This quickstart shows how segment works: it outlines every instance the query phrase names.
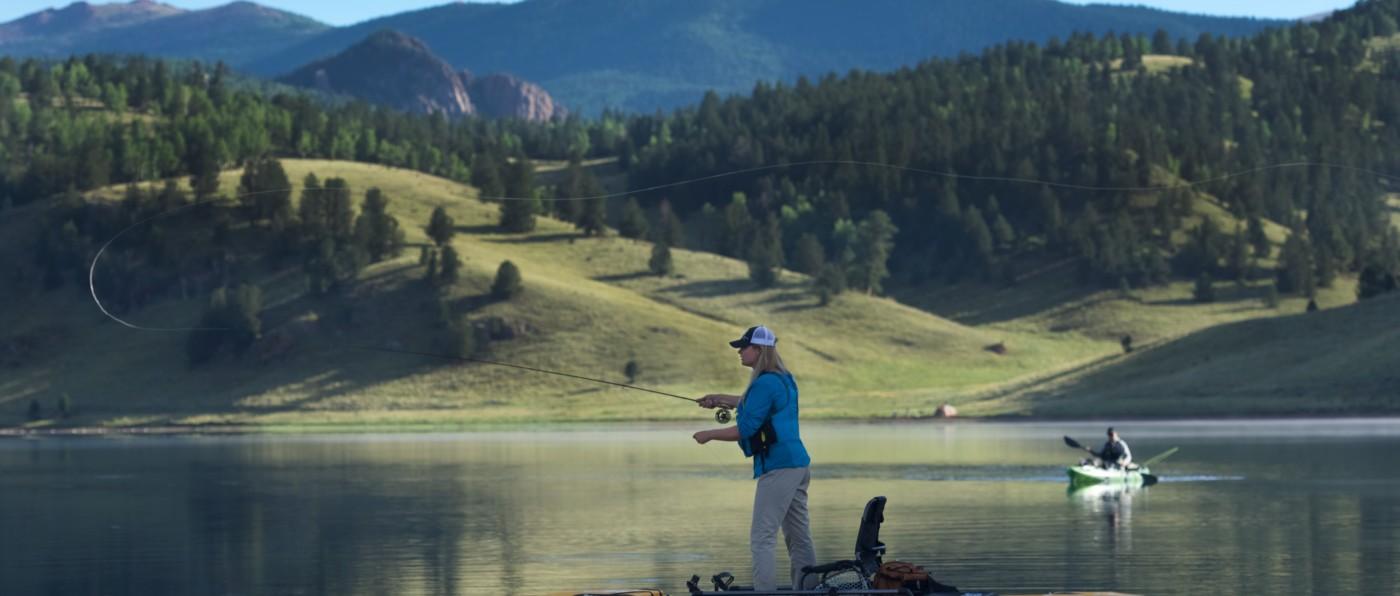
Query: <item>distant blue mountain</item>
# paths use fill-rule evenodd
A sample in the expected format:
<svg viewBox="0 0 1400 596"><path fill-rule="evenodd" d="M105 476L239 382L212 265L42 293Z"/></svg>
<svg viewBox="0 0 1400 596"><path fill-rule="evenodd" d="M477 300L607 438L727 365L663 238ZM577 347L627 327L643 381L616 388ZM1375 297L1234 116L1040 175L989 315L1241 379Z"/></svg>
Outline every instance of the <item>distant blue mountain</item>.
<svg viewBox="0 0 1400 596"><path fill-rule="evenodd" d="M39 34L8 40L0 24L0 52L49 55L91 51L147 52L159 55L225 59L238 68L267 78L286 74L308 63L335 55L382 29L393 29L422 40L455 69L508 73L539 83L557 100L574 111L592 114L605 107L647 112L696 102L706 90L746 94L757 81L779 81L853 69L890 70L932 58L954 56L1011 40L1043 41L1068 38L1073 32L1151 34L1161 28L1173 38L1194 40L1203 33L1240 37L1286 21L1190 15L1140 7L1068 4L1049 0L528 0L513 4L456 3L383 17L347 27L331 28L304 18L242 2L217 9L138 19L135 23L55 36ZM262 20L205 19L198 25L174 20L217 10L262 14Z"/></svg>

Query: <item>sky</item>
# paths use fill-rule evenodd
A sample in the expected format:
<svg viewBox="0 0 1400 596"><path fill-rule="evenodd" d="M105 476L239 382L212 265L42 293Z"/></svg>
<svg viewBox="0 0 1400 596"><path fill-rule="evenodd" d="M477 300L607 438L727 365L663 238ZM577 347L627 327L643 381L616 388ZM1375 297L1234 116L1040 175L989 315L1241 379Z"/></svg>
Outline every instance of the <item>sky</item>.
<svg viewBox="0 0 1400 596"><path fill-rule="evenodd" d="M1096 3L1144 5L1168 10L1220 15L1277 18L1298 18L1354 5L1354 0L1064 0L1076 4ZM338 26L351 24L390 14L450 3L446 0L357 0L349 3L344 0L253 0L260 4L304 15L325 23ZM0 24L46 8L56 8L68 5L69 0L2 0L0 4ZM187 9L200 9L226 4L232 0L164 0L164 3ZM108 3L101 0L88 0L95 4Z"/></svg>

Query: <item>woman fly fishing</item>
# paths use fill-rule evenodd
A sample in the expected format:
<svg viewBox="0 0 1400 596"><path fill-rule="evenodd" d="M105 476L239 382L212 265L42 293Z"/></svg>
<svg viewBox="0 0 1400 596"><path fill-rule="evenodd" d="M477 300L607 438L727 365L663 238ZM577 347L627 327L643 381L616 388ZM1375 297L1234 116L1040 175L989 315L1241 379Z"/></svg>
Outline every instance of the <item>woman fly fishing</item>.
<svg viewBox="0 0 1400 596"><path fill-rule="evenodd" d="M807 506L810 477L810 458L801 439L799 429L799 403L797 385L778 353L775 335L766 327L760 325L748 329L741 338L729 343L737 350L742 364L752 369L749 385L742 395L710 394L697 401L702 408L731 407L737 410L737 426L695 432L693 437L700 445L713 440L737 442L746 457L753 458L753 474L757 480L750 535L754 590L776 590L775 546L778 529L783 532L791 564L792 587L801 590L802 568L816 563Z"/></svg>

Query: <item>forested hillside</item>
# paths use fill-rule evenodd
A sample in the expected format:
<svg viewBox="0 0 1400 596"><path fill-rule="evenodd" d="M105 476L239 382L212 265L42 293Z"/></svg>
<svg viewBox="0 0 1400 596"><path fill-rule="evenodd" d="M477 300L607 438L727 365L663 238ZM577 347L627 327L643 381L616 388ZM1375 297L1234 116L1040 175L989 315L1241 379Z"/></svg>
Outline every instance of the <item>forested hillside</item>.
<svg viewBox="0 0 1400 596"><path fill-rule="evenodd" d="M1250 39L1078 35L1049 45L1006 43L977 56L931 61L890 74L859 72L758 87L750 97L707 96L699 105L665 114L542 122L423 116L257 87L219 66L88 55L56 62L0 60L0 220L6 225L0 248L10 264L0 296L16 332L1 338L5 365L45 378L54 338L38 309L89 302L90 283L114 315L141 318L156 309L187 325L238 330L226 336L187 335L181 365L198 368L277 350L270 328L294 323L281 308L307 304L315 319L350 325L360 308L332 306L397 292L419 277L409 308L438 314L409 321L420 349L475 354L497 334L533 338L527 328L462 319L495 302L463 295L458 279L467 245L494 259L532 254L530 265L550 271L557 290L588 286L590 305L556 295L534 305L527 323L555 330L550 313L627 308L638 297L668 305L654 314L742 325L721 313L730 308L764 319L790 320L815 337L839 321L883 330L863 340L904 354L896 369L824 346L813 351L834 387L853 394L893 382L904 405L929 406L935 383L918 371L945 349L968 363L957 391L1075 368L1136 331L1155 343L1242 318L1272 315L1279 304L1333 306L1394 291L1400 256L1395 219L1400 107L1400 0L1368 1L1327 21L1268 31ZM1078 296L1106 289L1135 307L1195 318L1185 323L1048 320ZM477 284L501 301L518 275L497 262L471 264ZM443 178L430 195L398 174L381 178L351 161L409 169ZM882 318L942 331L921 339L869 321ZM138 228L103 256L102 267L90 268L97 251L123 231ZM980 300L979 315L957 315L949 306ZM596 241L610 250L575 253L576 240ZM307 173L353 170L369 182ZM1221 299L1264 304L1264 309L1211 305ZM924 341L941 333L962 339L943 347ZM327 160L325 166L282 166L296 158ZM737 258L709 262L692 250ZM452 212L475 223L454 226ZM696 378L671 381L695 389Z"/></svg>

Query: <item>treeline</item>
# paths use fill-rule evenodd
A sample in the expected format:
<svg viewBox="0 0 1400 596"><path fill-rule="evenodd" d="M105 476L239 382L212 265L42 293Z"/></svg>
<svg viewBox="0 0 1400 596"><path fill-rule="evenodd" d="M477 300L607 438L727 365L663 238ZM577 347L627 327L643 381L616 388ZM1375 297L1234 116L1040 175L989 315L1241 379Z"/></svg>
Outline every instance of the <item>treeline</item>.
<svg viewBox="0 0 1400 596"><path fill-rule="evenodd" d="M781 267L808 273L823 300L848 288L873 293L934 281L978 280L1014 284L1028 266L1071 259L1079 282L1129 288L1183 279L1275 278L1279 291L1307 294L1346 271L1385 283L1400 267L1400 244L1382 201L1400 164L1400 55L1394 49L1400 0L1367 1L1324 22L1268 31L1249 39L1077 35L1045 44L1013 43L954 60L935 60L890 74L859 72L784 85L759 84L750 97L705 96L697 106L669 114L538 123L409 115L358 103L331 105L306 95L256 92L221 67L92 55L56 62L0 60L0 206L56 197L35 250L35 281L51 289L80 274L100 243L143 217L219 196L218 171L245 167L238 209L191 207L199 227L153 222L148 239L126 249L98 279L123 308L137 308L165 288L202 293L240 280L228 256L238 238L255 238L270 260L301 258L312 292L327 292L385 249L352 228L349 190L328 179L293 208L288 185L269 155L347 159L415 169L476 185L484 197L512 197L502 203L502 228L523 233L546 213L575 223L585 234L602 234L611 224L625 235L654 241L652 272L670 273L670 247L709 250L747 260L756 283L773 284ZM582 158L616 154L632 189L704 179L610 204ZM133 185L121 210L83 205L76 192L110 184L189 177L156 190ZM538 185L530 159L571 159L561 181ZM1226 230L1194 211L1212 196L1241 224ZM1275 253L1264 231L1269 220L1289 229L1288 241ZM440 276L447 251L436 248L423 256ZM239 236L227 231L245 220L252 232ZM361 214L383 208L366 195ZM1278 263L1272 272L1258 266L1267 257ZM751 171L766 165L825 162Z"/></svg>
<svg viewBox="0 0 1400 596"><path fill-rule="evenodd" d="M20 205L73 189L86 190L111 184L187 175L206 175L266 155L353 160L408 168L465 182L501 176L496 170L514 156L558 159L616 153L624 124L614 116L587 122L575 118L550 124L512 120L460 119L411 115L355 102L334 106L303 93L264 94L234 78L221 63L209 69L199 63L171 63L139 57L127 58L90 55L57 62L0 58L0 164L0 203Z"/></svg>
<svg viewBox="0 0 1400 596"><path fill-rule="evenodd" d="M1400 171L1400 55L1393 48L1400 1L1363 2L1321 23L1295 25L1239 40L1205 35L1191 42L1157 36L1078 35L1044 44L1008 43L974 56L928 62L890 74L859 72L784 85L759 84L749 98L708 95L694 108L629 120L621 154L633 189L698 178L705 181L665 191L670 205L705 232L693 236L693 246L763 261L780 246L787 265L810 272L818 261L835 262L853 287L879 291L882 272L851 247L861 228L884 229L884 220L899 222L887 264L892 284L968 278L1014 282L1020 265L1074 257L1080 281L1114 287L1159 284L1171 277L1224 279L1277 274L1282 291L1309 293L1342 271L1397 270L1400 248L1382 198L1397 180L1378 173ZM1256 260L1270 255L1264 219L1290 228L1277 273L1260 271ZM1209 194L1243 224L1222 230L1191 212ZM835 162L733 174L763 165Z"/></svg>

